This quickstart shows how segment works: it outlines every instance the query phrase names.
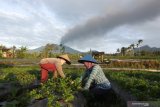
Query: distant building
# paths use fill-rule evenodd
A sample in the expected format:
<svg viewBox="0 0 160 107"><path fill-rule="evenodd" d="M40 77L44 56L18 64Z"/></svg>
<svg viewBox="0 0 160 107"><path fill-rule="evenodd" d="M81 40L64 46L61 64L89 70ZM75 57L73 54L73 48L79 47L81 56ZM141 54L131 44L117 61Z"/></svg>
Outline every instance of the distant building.
<svg viewBox="0 0 160 107"><path fill-rule="evenodd" d="M99 62L104 62L104 58L105 52L100 52L94 51L93 53L92 51L92 56Z"/></svg>
<svg viewBox="0 0 160 107"><path fill-rule="evenodd" d="M0 48L0 54L2 58L13 58L13 48L7 48L1 45Z"/></svg>

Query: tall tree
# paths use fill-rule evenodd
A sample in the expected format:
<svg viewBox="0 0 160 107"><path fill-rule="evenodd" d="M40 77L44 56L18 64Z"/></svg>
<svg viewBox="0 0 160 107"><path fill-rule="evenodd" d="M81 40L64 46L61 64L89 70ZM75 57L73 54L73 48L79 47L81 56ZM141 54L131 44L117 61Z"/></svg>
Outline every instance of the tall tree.
<svg viewBox="0 0 160 107"><path fill-rule="evenodd" d="M62 54L65 53L65 46L62 44L60 44L60 51Z"/></svg>
<svg viewBox="0 0 160 107"><path fill-rule="evenodd" d="M44 55L44 57L51 57L52 51L57 50L59 48L54 44L48 44L50 43L46 44L46 45L43 51Z"/></svg>
<svg viewBox="0 0 160 107"><path fill-rule="evenodd" d="M27 51L27 47L23 46L21 46L20 49L16 50L16 54L18 58L24 58Z"/></svg>
<svg viewBox="0 0 160 107"><path fill-rule="evenodd" d="M120 51L119 47L117 50L117 53L121 52Z"/></svg>
<svg viewBox="0 0 160 107"><path fill-rule="evenodd" d="M12 51L13 55L13 58L15 58L15 54L16 46L13 46L12 49L13 53Z"/></svg>
<svg viewBox="0 0 160 107"><path fill-rule="evenodd" d="M144 41L141 39L139 41L138 39L138 44L140 44Z"/></svg>
<svg viewBox="0 0 160 107"><path fill-rule="evenodd" d="M131 53L132 51L132 47L130 46L126 48L126 51L128 55L129 55L133 54Z"/></svg>
<svg viewBox="0 0 160 107"><path fill-rule="evenodd" d="M140 56L141 51L140 53L141 49L140 51L140 45L143 41L144 40L140 39L138 40L138 44L137 48L139 45L139 52L138 52Z"/></svg>
<svg viewBox="0 0 160 107"><path fill-rule="evenodd" d="M135 44L131 44L130 47L132 48L133 56L134 54Z"/></svg>
<svg viewBox="0 0 160 107"><path fill-rule="evenodd" d="M2 57L2 51L3 47L4 46L0 45L0 57Z"/></svg>
<svg viewBox="0 0 160 107"><path fill-rule="evenodd" d="M133 50L135 48L135 44L131 44L130 46Z"/></svg>
<svg viewBox="0 0 160 107"><path fill-rule="evenodd" d="M121 51L122 56L125 56L126 52L126 48L124 46L123 48L122 46Z"/></svg>

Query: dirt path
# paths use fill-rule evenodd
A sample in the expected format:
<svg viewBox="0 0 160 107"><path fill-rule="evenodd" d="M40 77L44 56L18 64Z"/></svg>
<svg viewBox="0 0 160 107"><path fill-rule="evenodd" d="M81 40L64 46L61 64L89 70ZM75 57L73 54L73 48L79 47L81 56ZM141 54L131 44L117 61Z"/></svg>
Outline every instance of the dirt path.
<svg viewBox="0 0 160 107"><path fill-rule="evenodd" d="M109 70L125 70L123 71L127 70L126 71L130 70L137 71L145 71L156 72L160 72L160 70L154 69L141 69L129 68L104 68L102 69Z"/></svg>
<svg viewBox="0 0 160 107"><path fill-rule="evenodd" d="M139 71L145 71L156 72L160 72L160 70L154 69L143 69L129 68L107 68L102 66L103 69L106 70L121 70L128 71L126 70ZM74 65L70 67L68 66L70 68L75 68L73 67L78 68L83 68L83 65L81 64L71 64Z"/></svg>

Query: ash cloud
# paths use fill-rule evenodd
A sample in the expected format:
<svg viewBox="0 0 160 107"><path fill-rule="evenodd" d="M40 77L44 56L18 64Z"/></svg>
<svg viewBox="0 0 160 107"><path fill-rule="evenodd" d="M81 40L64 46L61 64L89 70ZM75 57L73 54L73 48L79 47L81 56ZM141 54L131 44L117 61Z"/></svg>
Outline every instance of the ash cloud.
<svg viewBox="0 0 160 107"><path fill-rule="evenodd" d="M134 1L129 4L132 5L125 8L115 8L114 11L111 12L102 16L99 16L91 19L86 22L85 24L77 25L68 31L61 39L61 43L64 44L68 44L77 45L81 43L83 42L81 41L86 41L89 39L95 39L96 42L96 38L102 37L106 34L118 27L125 25L136 25L140 23L144 23L148 21L151 21L158 17L160 14L160 0L143 0L139 1Z"/></svg>

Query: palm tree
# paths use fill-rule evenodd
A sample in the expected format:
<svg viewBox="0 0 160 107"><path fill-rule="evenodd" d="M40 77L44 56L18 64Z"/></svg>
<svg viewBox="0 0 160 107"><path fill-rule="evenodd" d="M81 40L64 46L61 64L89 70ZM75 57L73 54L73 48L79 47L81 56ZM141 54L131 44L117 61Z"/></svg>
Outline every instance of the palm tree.
<svg viewBox="0 0 160 107"><path fill-rule="evenodd" d="M138 44L140 44L144 41L141 39L139 41L138 39Z"/></svg>
<svg viewBox="0 0 160 107"><path fill-rule="evenodd" d="M131 44L130 46L133 50L135 48L135 44Z"/></svg>
<svg viewBox="0 0 160 107"><path fill-rule="evenodd" d="M121 54L120 53L120 49L118 48L116 52L117 52L117 55Z"/></svg>
<svg viewBox="0 0 160 107"><path fill-rule="evenodd" d="M131 55L131 48L133 47L130 46L126 48L127 54Z"/></svg>
<svg viewBox="0 0 160 107"><path fill-rule="evenodd" d="M136 47L141 46L139 45L144 41L141 39L139 39L138 42L138 46ZM139 48L139 56L140 54L140 47Z"/></svg>
<svg viewBox="0 0 160 107"><path fill-rule="evenodd" d="M130 47L132 48L133 54L134 55L135 44L131 44Z"/></svg>
<svg viewBox="0 0 160 107"><path fill-rule="evenodd" d="M117 50L117 53L121 52L120 51L119 47Z"/></svg>
<svg viewBox="0 0 160 107"><path fill-rule="evenodd" d="M138 49L139 45L139 44L137 43L136 45Z"/></svg>
<svg viewBox="0 0 160 107"><path fill-rule="evenodd" d="M126 52L126 48L124 46L123 48L122 46L121 51L122 56L125 56Z"/></svg>

